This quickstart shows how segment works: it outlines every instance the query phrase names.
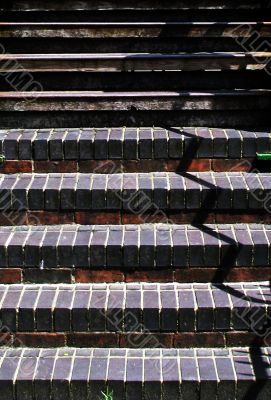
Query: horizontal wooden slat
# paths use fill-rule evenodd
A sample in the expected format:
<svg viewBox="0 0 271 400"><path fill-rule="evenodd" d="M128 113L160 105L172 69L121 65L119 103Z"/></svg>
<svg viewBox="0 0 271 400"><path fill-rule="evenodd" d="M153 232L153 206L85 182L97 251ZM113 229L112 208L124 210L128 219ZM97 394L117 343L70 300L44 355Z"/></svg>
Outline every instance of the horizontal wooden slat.
<svg viewBox="0 0 271 400"><path fill-rule="evenodd" d="M271 52L230 53L228 52L222 53L167 54L135 54L131 53L119 54L53 54L5 54L0 57L0 72L8 71L10 73L14 71L26 70L34 72L37 71L73 71L83 70L90 71L109 71L158 70L202 70L225 69L239 69L243 68L252 69L265 69L271 60Z"/></svg>
<svg viewBox="0 0 271 400"><path fill-rule="evenodd" d="M0 92L0 105L1 111L109 111L128 111L133 109L146 111L149 110L185 110L260 110L264 110L271 106L271 90L253 90L249 91L214 91L198 93L194 92L105 92L76 91L46 92Z"/></svg>
<svg viewBox="0 0 271 400"><path fill-rule="evenodd" d="M123 9L166 9L188 9L186 8L203 9L207 8L212 9L258 9L267 7L270 1L266 0L242 0L238 1L234 0L173 0L169 1L163 0L142 0L138 1L128 0L80 0L64 0L27 0L29 1L18 0L12 1L8 0L2 0L1 3L0 10L71 10L94 10Z"/></svg>
<svg viewBox="0 0 271 400"><path fill-rule="evenodd" d="M262 36L267 37L271 37L271 22L244 22L240 23L212 22L201 23L197 22L154 22L144 23L140 22L128 23L81 23L77 22L62 23L42 22L24 23L2 22L0 25L0 37L15 37L19 38L40 37L59 37L68 38L72 37L81 38L102 38L115 37L119 38L124 37L152 38L163 37L216 37L249 37L254 34L255 36L255 31Z"/></svg>

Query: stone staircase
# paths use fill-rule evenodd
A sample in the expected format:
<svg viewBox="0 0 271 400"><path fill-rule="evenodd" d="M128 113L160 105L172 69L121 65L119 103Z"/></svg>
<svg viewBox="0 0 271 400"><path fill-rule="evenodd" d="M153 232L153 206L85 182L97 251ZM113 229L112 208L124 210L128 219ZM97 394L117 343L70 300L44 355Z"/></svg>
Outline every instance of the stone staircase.
<svg viewBox="0 0 271 400"><path fill-rule="evenodd" d="M129 0L52 0L4 1L0 5L0 156L0 319L1 323L0 372L0 400L100 400L107 391L113 391L113 400L268 400L271 394L271 194L270 164L257 161L256 154L271 152L270 112L271 100L271 4L266 0L171 0L143 0L136 2Z"/></svg>

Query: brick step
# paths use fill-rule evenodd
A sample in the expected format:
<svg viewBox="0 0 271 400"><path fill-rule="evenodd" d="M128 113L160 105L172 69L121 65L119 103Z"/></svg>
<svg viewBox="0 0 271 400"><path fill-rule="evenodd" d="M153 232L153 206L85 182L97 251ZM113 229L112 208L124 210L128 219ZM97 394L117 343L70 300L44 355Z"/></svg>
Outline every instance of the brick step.
<svg viewBox="0 0 271 400"><path fill-rule="evenodd" d="M131 332L135 333L166 332L210 332L233 331L249 331L257 333L271 343L271 290L269 282L254 283L206 284L176 284L134 283L58 285L0 285L0 312L2 323L6 330L12 332Z"/></svg>
<svg viewBox="0 0 271 400"><path fill-rule="evenodd" d="M114 399L136 400L147 399L187 400L202 399L210 397L222 400L228 400L252 398L263 400L270 398L271 390L270 368L271 364L271 347L263 347L256 349L250 349L246 347L225 349L198 349L170 350L157 347L157 349L89 349L63 348L55 349L49 348L40 350L31 348L11 350L7 349L1 351L0 381L3 398L10 400L29 399L47 399L51 398L60 399L86 400L91 393L91 399L96 400L101 399L101 391L106 392L107 388L114 393Z"/></svg>
<svg viewBox="0 0 271 400"><path fill-rule="evenodd" d="M22 129L0 130L0 152L5 155L5 160L32 160L36 161L47 160L53 161L88 160L103 160L112 159L110 163L106 162L104 167L99 168L99 164L91 164L93 170L102 173L118 172L118 166L114 167L114 162L118 160L129 160L174 159L178 161L187 162L193 159L231 159L240 160L240 169L247 165L241 159L254 159L257 153L268 153L271 149L271 135L270 130L265 131L248 131L229 129L220 129L180 127L164 129L160 127L154 128L132 128L118 127L120 128L86 129L45 129L33 130ZM151 163L155 168L157 164Z"/></svg>
<svg viewBox="0 0 271 400"><path fill-rule="evenodd" d="M131 53L115 53L93 54L89 53L79 54L47 54L10 54L6 53L1 56L0 72L3 74L9 74L13 72L24 71L31 72L78 71L85 69L90 72L148 71L156 70L177 71L191 71L219 69L225 70L236 69L269 69L269 65L271 60L271 52L247 51L240 49L240 52L222 52L200 53L159 54Z"/></svg>
<svg viewBox="0 0 271 400"><path fill-rule="evenodd" d="M46 92L42 91L24 92L0 92L0 107L1 127L17 128L78 127L101 126L162 126L202 126L232 128L240 127L254 129L257 120L257 129L266 128L270 123L271 90L235 90L233 91L183 92L97 92L91 91L67 92L63 91ZM37 89L40 89L39 83Z"/></svg>
<svg viewBox="0 0 271 400"><path fill-rule="evenodd" d="M215 2L212 0L205 0L200 2L197 0L173 0L169 3L164 0L142 0L136 3L131 0L125 0L121 1L117 0L109 0L105 1L97 0L89 2L88 0L79 1L67 0L64 4L61 0L57 0L52 3L45 0L29 0L25 2L21 0L14 1L11 3L7 0L3 0L0 7L0 11L29 11L33 10L40 11L57 11L76 10L80 11L87 10L145 10L161 9L168 10L175 10L192 9L196 10L201 9L232 9L236 10L251 9L268 9L270 6L268 0L256 0L258 1L245 0L239 1L238 4L233 0L216 0Z"/></svg>
<svg viewBox="0 0 271 400"><path fill-rule="evenodd" d="M222 172L218 173L212 172L187 173L182 175L175 173L156 173L126 174L119 173L107 174L72 174L68 173L62 174L18 174L2 175L0 182L0 188L1 198L0 209L5 211L12 210L19 210L76 211L85 210L89 211L122 210L140 215L150 213L155 211L154 216L158 213L169 210L205 210L221 212L231 210L247 211L252 210L259 210L263 212L269 212L270 206L270 193L271 189L270 174L265 173L253 174L248 173Z"/></svg>
<svg viewBox="0 0 271 400"><path fill-rule="evenodd" d="M85 268L123 268L129 271L139 268L154 269L158 271L163 268L214 267L224 267L227 271L234 266L247 267L268 266L270 262L271 234L270 225L243 224L229 225L207 225L195 227L189 225L144 224L140 225L108 225L82 226L78 225L36 226L14 226L0 227L0 267L34 267L38 269L62 267Z"/></svg>

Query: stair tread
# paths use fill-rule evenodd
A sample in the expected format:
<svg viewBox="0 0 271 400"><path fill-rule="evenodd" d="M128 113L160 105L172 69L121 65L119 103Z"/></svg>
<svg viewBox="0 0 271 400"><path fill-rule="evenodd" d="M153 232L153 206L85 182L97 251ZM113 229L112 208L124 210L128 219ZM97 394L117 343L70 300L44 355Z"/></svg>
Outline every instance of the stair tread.
<svg viewBox="0 0 271 400"><path fill-rule="evenodd" d="M153 224L144 224L138 225L75 225L25 226L8 226L0 227L0 245L1 251L0 266L47 268L59 266L66 267L102 268L107 267L130 269L145 267L151 269L156 267L158 272L161 268L203 267L268 266L270 261L271 233L271 225L255 224L212 224L199 225Z"/></svg>
<svg viewBox="0 0 271 400"><path fill-rule="evenodd" d="M108 174L99 174L99 168L97 167L96 173L55 173L43 174L31 173L2 175L0 179L0 190L6 196L2 200L1 209L27 210L113 210L124 210L132 212L145 212L155 210L208 210L268 210L268 198L271 188L270 173L264 173L252 174L243 172L201 172L195 173L191 172L182 174L171 172L127 173L115 172ZM113 163L108 169L114 169ZM104 173L105 166L100 167Z"/></svg>
<svg viewBox="0 0 271 400"><path fill-rule="evenodd" d="M269 282L257 282L241 283L209 284L187 284L171 283L167 284L143 283L86 284L0 285L0 308L3 325L7 327L12 331L31 332L100 332L109 331L141 332L144 326L144 332L186 332L241 331L251 331L251 312L255 313L253 329L259 332L264 325L268 326L271 304L271 290ZM12 309L18 322L9 318ZM47 311L47 320L43 319Z"/></svg>
<svg viewBox="0 0 271 400"><path fill-rule="evenodd" d="M140 21L149 22L155 22L159 21L170 22L188 21L195 22L207 22L205 21L216 22L221 21L232 22L257 21L261 22L267 20L267 8L249 9L250 8L238 10L227 8L214 9L202 8L200 12L188 7L185 9L160 9L157 7L154 9L146 9L143 11L139 9L133 9L133 13L130 9L92 10L66 10L53 10L49 11L41 10L28 10L28 12L22 12L18 10L2 10L2 20L8 22L27 22L31 22L35 21L40 22L62 22L60 21L69 22L75 21L84 22L102 22L106 21L111 22L136 22ZM234 5L237 5L236 0Z"/></svg>
<svg viewBox="0 0 271 400"><path fill-rule="evenodd" d="M191 392L196 394L200 392L214 395L226 393L228 398L235 398L237 394L244 392L265 394L267 399L270 393L270 375L271 351L270 347L263 347L256 349L245 347L222 349L164 349L159 347L155 349L91 349L81 348L37 349L31 348L5 349L1 350L0 380L5 382L7 392L9 387L24 388L24 394L29 395L29 399L34 398L32 392L35 385L35 393L47 393L56 396L66 389L69 394L65 398L70 399L71 394L76 395L80 387L80 393L86 396L90 384L91 392L99 398L107 383L109 389L114 389L114 395L129 397L136 393L138 399L147 398L144 396L158 396L169 393L169 398L180 399L180 388L183 392L185 400L190 399Z"/></svg>
<svg viewBox="0 0 271 400"><path fill-rule="evenodd" d="M241 159L247 157L255 158L256 152L264 153L271 150L270 131L246 131L233 129L178 127L167 128L157 127L133 128L119 127L117 128L89 128L83 129L77 128L57 129L20 129L0 130L0 150L7 160L85 160L116 159L133 160L156 159L182 159L211 157L220 158Z"/></svg>

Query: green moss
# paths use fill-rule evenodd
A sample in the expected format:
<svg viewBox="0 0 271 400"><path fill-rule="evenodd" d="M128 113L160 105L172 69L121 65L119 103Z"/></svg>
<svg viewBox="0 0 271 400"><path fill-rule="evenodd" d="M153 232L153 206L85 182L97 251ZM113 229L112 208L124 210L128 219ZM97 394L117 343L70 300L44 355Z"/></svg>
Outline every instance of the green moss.
<svg viewBox="0 0 271 400"><path fill-rule="evenodd" d="M256 153L257 155L257 160L270 161L271 159L271 153Z"/></svg>

